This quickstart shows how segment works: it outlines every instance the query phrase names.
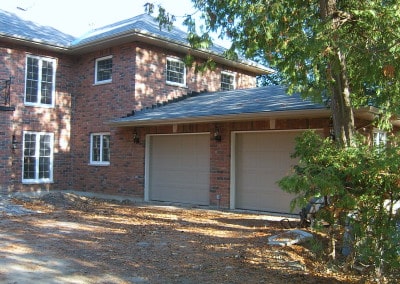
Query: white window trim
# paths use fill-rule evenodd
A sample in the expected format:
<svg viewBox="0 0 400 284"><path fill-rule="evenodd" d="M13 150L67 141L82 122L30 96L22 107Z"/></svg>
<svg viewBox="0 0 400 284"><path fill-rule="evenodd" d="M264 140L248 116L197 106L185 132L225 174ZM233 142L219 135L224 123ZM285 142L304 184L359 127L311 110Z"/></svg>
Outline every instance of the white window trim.
<svg viewBox="0 0 400 284"><path fill-rule="evenodd" d="M101 61L109 59L112 59L112 55L111 55L103 57L99 58L98 57L95 61L95 72L94 77L95 81L94 84L97 85L111 83L112 81L112 72L111 74L111 78L107 80L105 80L99 81L97 77L98 73L98 62Z"/></svg>
<svg viewBox="0 0 400 284"><path fill-rule="evenodd" d="M387 132L379 129L374 129L372 134L373 144L376 147L382 147L386 146L387 142Z"/></svg>
<svg viewBox="0 0 400 284"><path fill-rule="evenodd" d="M186 87L186 83L187 83L186 79L187 73L187 69L185 65L184 61L181 60L173 57L167 57L166 62L165 68L166 72L166 84L176 86L182 87ZM168 68L167 70L168 62L168 61L172 61L182 63L184 66L183 83L174 82L172 81L168 81L167 76Z"/></svg>
<svg viewBox="0 0 400 284"><path fill-rule="evenodd" d="M28 54L26 55L25 66L25 73L24 100L24 104L27 106L34 106L46 108L54 108L55 104L55 95L56 75L57 63L56 59L47 57L31 55L32 54ZM39 61L39 72L38 76L40 79L38 83L38 102L34 103L26 101L26 91L27 75L28 61L28 57L38 59ZM44 104L40 103L41 89L42 61L43 63L43 61L47 61L52 62L53 66L53 78L52 91L51 89L52 95L52 103L50 104Z"/></svg>
<svg viewBox="0 0 400 284"><path fill-rule="evenodd" d="M93 161L93 136L99 136L103 137L105 135L109 135L110 137L110 133L108 132L102 132L98 133L91 133L90 136L90 160L89 165L102 166L108 166L110 165L110 161ZM100 148L101 150L100 157L102 157L103 145L103 139L100 139Z"/></svg>
<svg viewBox="0 0 400 284"><path fill-rule="evenodd" d="M233 90L236 90L236 74L232 72L228 71L221 71L221 78L223 73L225 75L232 76L233 78ZM222 79L221 81L221 86L222 84ZM222 92L222 87L221 90ZM227 91L226 89L225 91Z"/></svg>
<svg viewBox="0 0 400 284"><path fill-rule="evenodd" d="M22 149L23 153L22 158L22 183L25 184L31 184L52 183L53 181L53 165L54 153L54 133L42 132L28 131L24 131L23 134ZM40 147L39 148L40 143L38 143L40 139L40 135L49 135L50 137L50 151L51 149L50 158L50 177L48 178L43 179L38 178L39 169L39 163L37 163L35 171L35 175L36 175L35 179L24 179L24 160L25 154L24 156L25 144L25 134L36 134L35 153L35 157L37 158L39 157L39 153Z"/></svg>

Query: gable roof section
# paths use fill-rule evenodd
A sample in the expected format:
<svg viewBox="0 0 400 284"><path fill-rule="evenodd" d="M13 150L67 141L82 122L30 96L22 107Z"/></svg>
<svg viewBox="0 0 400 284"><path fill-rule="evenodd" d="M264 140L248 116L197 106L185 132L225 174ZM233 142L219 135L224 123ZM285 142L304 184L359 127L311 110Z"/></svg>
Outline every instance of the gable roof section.
<svg viewBox="0 0 400 284"><path fill-rule="evenodd" d="M89 32L72 42L71 53L84 52L88 52L97 49L100 47L106 48L114 44L120 44L133 41L138 41L148 43L165 48L175 50L179 52L186 53L190 50L192 55L207 59L211 56L215 61L224 64L260 74L274 73L275 70L247 59L241 58L237 61L228 60L224 58L223 54L226 49L218 45L214 44L208 50L204 49L193 50L190 45L187 39L187 33L174 26L170 31L166 29L160 29L158 23L155 18L147 14L142 14L135 17L114 23L94 30Z"/></svg>
<svg viewBox="0 0 400 284"><path fill-rule="evenodd" d="M241 120L262 118L287 117L329 117L330 111L324 106L301 98L300 95L296 94L290 96L286 94L286 89L280 86L269 86L264 87L221 92L203 93L161 106L136 112L134 115L121 118L110 121L109 124L117 127L132 126L143 126L167 124L180 123L192 123Z"/></svg>
<svg viewBox="0 0 400 284"><path fill-rule="evenodd" d="M81 54L129 42L138 41L151 44L183 53L188 53L189 49L193 55L198 57L207 59L211 57L217 62L228 66L232 66L258 74L263 74L276 72L273 69L244 58L234 61L224 58L223 53L226 49L220 46L216 45L211 46L209 50L192 49L186 37L187 33L175 27L170 31L164 29L160 29L158 23L155 18L147 14L142 14L135 17L114 23L88 32L82 36L77 38L50 27L21 19L15 14L6 11L0 10L0 39L8 41L23 43L23 45L40 47L46 49L65 52L71 54Z"/></svg>
<svg viewBox="0 0 400 284"><path fill-rule="evenodd" d="M58 30L48 26L43 26L33 22L24 20L20 18L16 15L12 13L6 11L0 10L0 38L6 38L17 41L21 42L50 46L57 49L67 49L70 45L74 38L73 36L66 34Z"/></svg>
<svg viewBox="0 0 400 284"><path fill-rule="evenodd" d="M187 33L174 26L170 31L166 29L160 29L157 21L151 16L147 14L142 14L132 18L124 20L90 31L72 42L72 47L76 48L87 44L91 44L111 38L114 38L126 34L138 33L144 36L151 37L182 44L188 44L187 37ZM217 45L211 46L211 51L222 54L226 49Z"/></svg>

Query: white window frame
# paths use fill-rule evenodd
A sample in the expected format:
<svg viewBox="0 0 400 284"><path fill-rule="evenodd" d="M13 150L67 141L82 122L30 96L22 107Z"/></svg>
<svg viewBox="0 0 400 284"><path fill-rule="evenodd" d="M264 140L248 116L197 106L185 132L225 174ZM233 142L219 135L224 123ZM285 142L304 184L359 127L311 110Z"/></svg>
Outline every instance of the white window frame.
<svg viewBox="0 0 400 284"><path fill-rule="evenodd" d="M182 60L175 58L171 57L167 57L166 62L166 72L165 74L166 78L166 82L167 84L176 86L185 87L186 85L186 81L187 69L184 62ZM168 78L168 72L178 72L174 70L168 70L168 62L175 62L183 65L183 82L181 83L182 82L169 81Z"/></svg>
<svg viewBox="0 0 400 284"><path fill-rule="evenodd" d="M109 132L102 132L100 133L91 133L90 136L90 165L97 165L106 166L110 165L110 144L108 149L109 151L109 160L107 161L103 161L103 154L104 148L103 141L104 141L103 137L105 136L109 136L109 140L111 137ZM97 161L93 160L93 145L94 147L93 140L94 136L100 136L100 151L99 158L100 156L100 161Z"/></svg>
<svg viewBox="0 0 400 284"><path fill-rule="evenodd" d="M233 72L223 71L221 73L221 86L220 84L221 91L230 91L228 90L224 90L222 87L223 82L222 81L222 77L223 75L232 77L232 89L229 90L235 90L236 88L236 83L235 85L236 79L236 77L234 73Z"/></svg>
<svg viewBox="0 0 400 284"><path fill-rule="evenodd" d="M56 59L53 58L37 56L28 54L26 55L25 70L25 81L24 100L24 104L28 106L35 106L42 107L53 108L55 104L55 93L56 75L56 71L57 67L56 63ZM27 94L28 72L28 58L30 58L38 60L38 74L37 87L37 101L33 102L27 101ZM51 104L41 103L42 93L42 88L43 62L47 61L51 63L53 67L52 74L51 98Z"/></svg>
<svg viewBox="0 0 400 284"><path fill-rule="evenodd" d="M27 184L52 183L53 181L53 166L54 144L54 133L27 131L23 131L23 143L22 172L22 183ZM25 148L26 144L25 137L28 133L29 135L36 134L35 141L35 146L33 155L30 155L31 158L32 156L35 160L34 178L25 178L25 163L26 153L27 149ZM42 156L40 156L40 136L50 136L49 147L50 147L50 151L49 155L44 156L49 158L50 158L49 165L49 177L45 178L39 178L40 169L40 165L39 160Z"/></svg>
<svg viewBox="0 0 400 284"><path fill-rule="evenodd" d="M387 143L387 132L379 129L374 129L372 135L373 141L373 145L376 147L385 147Z"/></svg>
<svg viewBox="0 0 400 284"><path fill-rule="evenodd" d="M112 61L112 55L108 56L102 57L101 58L97 58L95 61L95 82L93 83L98 84L104 84L112 82L112 76L113 72L112 68L112 62L111 64L111 74L109 79L103 80L99 80L98 77L98 66L99 62L106 60L107 60L111 59L111 63Z"/></svg>

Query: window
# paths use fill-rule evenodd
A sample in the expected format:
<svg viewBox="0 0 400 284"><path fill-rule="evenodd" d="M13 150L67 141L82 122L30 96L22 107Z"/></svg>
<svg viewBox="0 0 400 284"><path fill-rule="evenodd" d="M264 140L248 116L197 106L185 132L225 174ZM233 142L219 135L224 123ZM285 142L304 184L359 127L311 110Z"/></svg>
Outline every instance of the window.
<svg viewBox="0 0 400 284"><path fill-rule="evenodd" d="M45 106L50 107L54 106L55 82L56 63L55 59L41 57L28 55L26 60L25 97L25 104L35 106Z"/></svg>
<svg viewBox="0 0 400 284"><path fill-rule="evenodd" d="M112 81L112 56L109 56L97 59L96 58L95 71L95 84L97 84L108 83Z"/></svg>
<svg viewBox="0 0 400 284"><path fill-rule="evenodd" d="M91 134L90 141L90 164L99 165L109 165L110 163L110 137L109 133L94 133L96 134Z"/></svg>
<svg viewBox="0 0 400 284"><path fill-rule="evenodd" d="M186 86L186 69L183 61L177 60L178 59L167 58L166 75L166 82L170 84L182 86Z"/></svg>
<svg viewBox="0 0 400 284"><path fill-rule="evenodd" d="M222 72L221 75L221 91L226 91L233 90L235 89L234 82L234 75L231 73L226 72Z"/></svg>
<svg viewBox="0 0 400 284"><path fill-rule="evenodd" d="M374 146L378 147L382 147L386 146L387 140L387 135L385 131L378 130L374 130L373 133L373 142Z"/></svg>
<svg viewBox="0 0 400 284"><path fill-rule="evenodd" d="M53 139L54 137L53 133L31 132L24 132L23 141L23 182L28 183L39 183L52 182L53 178Z"/></svg>

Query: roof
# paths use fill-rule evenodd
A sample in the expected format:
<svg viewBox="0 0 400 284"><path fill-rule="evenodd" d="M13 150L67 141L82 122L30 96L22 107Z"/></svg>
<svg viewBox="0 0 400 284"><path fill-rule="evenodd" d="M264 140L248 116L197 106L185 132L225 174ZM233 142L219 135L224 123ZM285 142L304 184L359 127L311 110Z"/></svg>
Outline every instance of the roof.
<svg viewBox="0 0 400 284"><path fill-rule="evenodd" d="M164 29L160 29L158 23L155 18L147 14L142 14L129 19L123 20L88 32L77 38L50 27L21 19L15 14L6 11L0 10L0 39L15 41L22 41L27 45L39 45L43 48L67 52L73 54L80 54L110 47L114 45L135 41L139 41L144 42L185 53L191 50L193 55L203 58L213 57L217 62L260 74L271 73L275 72L273 69L244 58L241 58L237 61L228 60L224 58L223 54L226 49L220 46L216 45L211 46L209 50L201 49L193 50L190 45L187 39L187 33L175 27L170 30Z"/></svg>
<svg viewBox="0 0 400 284"><path fill-rule="evenodd" d="M252 119L259 117L299 117L303 116L316 117L325 117L329 116L330 112L324 105L311 102L310 100L303 100L299 94L288 95L285 88L281 86L268 86L256 88L244 89L231 91L202 93L194 96L190 94L182 99L178 99L165 105L160 105L137 112L133 115L113 120L108 123L115 126L132 126L165 124L178 123L186 123L237 120Z"/></svg>
<svg viewBox="0 0 400 284"><path fill-rule="evenodd" d="M20 18L16 15L12 13L2 10L0 10L0 37L8 37L13 38L17 40L22 40L40 43L64 48L69 47L74 38L73 36L64 33L54 28L47 26L43 26L33 22L24 20Z"/></svg>
<svg viewBox="0 0 400 284"><path fill-rule="evenodd" d="M187 37L187 33L174 26L171 30L164 29L160 29L159 25L155 18L147 14L142 14L131 18L127 19L102 27L90 31L71 42L73 47L106 39L110 37L114 37L117 35L134 32L139 33L172 42L188 44ZM222 54L226 49L217 45L211 47L212 51Z"/></svg>

